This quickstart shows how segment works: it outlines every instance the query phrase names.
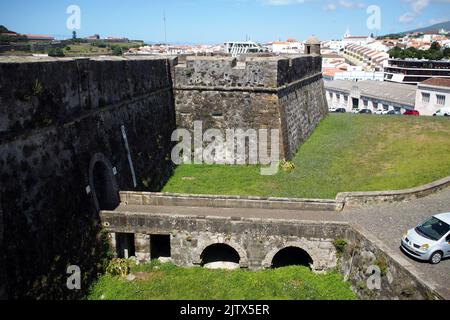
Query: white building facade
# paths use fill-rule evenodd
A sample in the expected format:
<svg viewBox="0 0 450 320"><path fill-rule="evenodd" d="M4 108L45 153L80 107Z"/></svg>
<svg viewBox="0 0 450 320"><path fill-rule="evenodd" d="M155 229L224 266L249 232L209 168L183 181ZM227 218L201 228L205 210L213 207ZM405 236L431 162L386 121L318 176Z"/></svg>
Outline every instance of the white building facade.
<svg viewBox="0 0 450 320"><path fill-rule="evenodd" d="M296 54L303 53L305 49L304 43L294 40L289 40L285 42L278 41L280 42L273 42L272 45L272 52L276 54Z"/></svg>
<svg viewBox="0 0 450 320"><path fill-rule="evenodd" d="M334 78L334 80L340 80L361 81L369 80L376 81L384 81L384 72L376 72L366 71L362 70L362 67L354 66L349 66L348 68L347 66L347 71L339 72L335 73Z"/></svg>
<svg viewBox="0 0 450 320"><path fill-rule="evenodd" d="M417 88L416 103L416 108L420 113L422 115L432 116L438 111L442 109L450 109L450 79L440 78L433 78L418 84Z"/></svg>
<svg viewBox="0 0 450 320"><path fill-rule="evenodd" d="M336 81L330 81L325 83L326 96L329 108L345 108L348 113L354 110L370 109L373 113L379 110L386 111L394 110L402 113L408 110L414 110L415 106L416 88L408 85L385 83L387 82L367 81L356 82L341 80Z"/></svg>

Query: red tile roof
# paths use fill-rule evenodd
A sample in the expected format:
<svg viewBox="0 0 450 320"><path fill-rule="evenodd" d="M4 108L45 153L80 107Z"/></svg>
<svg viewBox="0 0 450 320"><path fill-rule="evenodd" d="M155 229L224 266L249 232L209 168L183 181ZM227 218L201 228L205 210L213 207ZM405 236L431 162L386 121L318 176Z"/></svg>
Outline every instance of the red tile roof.
<svg viewBox="0 0 450 320"><path fill-rule="evenodd" d="M46 35L41 35L29 34L24 35L29 39L41 39L50 40L54 40L54 37L53 37Z"/></svg>
<svg viewBox="0 0 450 320"><path fill-rule="evenodd" d="M420 83L421 84L435 86L446 87L450 87L450 78L445 78L433 77L435 78L431 78Z"/></svg>

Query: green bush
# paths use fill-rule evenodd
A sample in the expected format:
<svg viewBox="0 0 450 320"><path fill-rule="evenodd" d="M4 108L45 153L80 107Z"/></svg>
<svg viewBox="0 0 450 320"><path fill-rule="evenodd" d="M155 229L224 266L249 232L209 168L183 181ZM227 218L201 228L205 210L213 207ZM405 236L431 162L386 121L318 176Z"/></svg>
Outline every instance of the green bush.
<svg viewBox="0 0 450 320"><path fill-rule="evenodd" d="M112 54L116 56L121 56L123 53L123 51L121 47L119 46L111 46Z"/></svg>
<svg viewBox="0 0 450 320"><path fill-rule="evenodd" d="M95 41L91 43L91 47L92 46L100 48L105 48L107 47L106 43L105 43L102 41Z"/></svg>
<svg viewBox="0 0 450 320"><path fill-rule="evenodd" d="M64 57L65 55L62 49L58 48L53 48L55 49L51 49L48 51L48 55L51 57Z"/></svg>
<svg viewBox="0 0 450 320"><path fill-rule="evenodd" d="M380 270L382 276L386 276L389 271L389 267L387 262L385 258L380 256L376 259L375 264L377 266L381 269Z"/></svg>
<svg viewBox="0 0 450 320"><path fill-rule="evenodd" d="M112 276L119 276L123 277L129 274L131 269L131 265L130 261L126 259L114 258L109 263L106 269L106 273Z"/></svg>
<svg viewBox="0 0 450 320"><path fill-rule="evenodd" d="M295 169L295 164L291 161L282 160L280 163L280 167L282 171L286 172L290 172Z"/></svg>
<svg viewBox="0 0 450 320"><path fill-rule="evenodd" d="M335 246L337 253L339 256L345 253L345 248L346 248L348 244L346 240L340 239L338 239L334 241L333 244Z"/></svg>

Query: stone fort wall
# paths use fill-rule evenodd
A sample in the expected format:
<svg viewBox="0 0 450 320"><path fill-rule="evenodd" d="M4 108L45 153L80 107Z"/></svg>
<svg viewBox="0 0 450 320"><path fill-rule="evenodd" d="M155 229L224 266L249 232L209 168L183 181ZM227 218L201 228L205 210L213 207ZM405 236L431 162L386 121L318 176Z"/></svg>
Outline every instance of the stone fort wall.
<svg viewBox="0 0 450 320"><path fill-rule="evenodd" d="M229 129L276 129L280 130L281 156L287 159L292 158L301 144L305 141L328 111L324 90L321 69L321 56L308 56L289 57L255 57L249 56L239 59L228 57L187 57L184 61L177 64L174 69L174 87L178 127L192 130L194 121L202 120L204 128Z"/></svg>
<svg viewBox="0 0 450 320"><path fill-rule="evenodd" d="M101 233L98 212L114 206L118 201L118 190L159 191L170 176L173 167L170 157L172 148L171 135L177 126L188 127L196 120L205 120L206 128L280 128L283 143L282 154L290 158L327 112L320 69L321 57L306 56L289 59L277 57L248 57L244 60L225 58L187 58L184 64L174 59L132 58L112 58L70 59L1 57L0 62L0 261L0 281L0 299L3 290L9 298L75 298L83 295L84 291L68 291L66 287L66 270L69 265L79 265L83 273L83 283L90 283L101 268L107 249Z"/></svg>
<svg viewBox="0 0 450 320"><path fill-rule="evenodd" d="M22 60L5 59L0 61L0 214L0 283L5 278L9 298L76 298L84 293L66 289L66 270L69 265L81 266L84 284L95 278L107 249L101 238L98 210L113 204L118 189L159 190L171 173L172 164L169 158L172 147L170 137L175 127L172 85L168 61L164 60L112 59L50 59L42 61L30 59ZM136 186L128 157L128 148L133 163ZM127 146L122 133L122 125L127 133Z"/></svg>

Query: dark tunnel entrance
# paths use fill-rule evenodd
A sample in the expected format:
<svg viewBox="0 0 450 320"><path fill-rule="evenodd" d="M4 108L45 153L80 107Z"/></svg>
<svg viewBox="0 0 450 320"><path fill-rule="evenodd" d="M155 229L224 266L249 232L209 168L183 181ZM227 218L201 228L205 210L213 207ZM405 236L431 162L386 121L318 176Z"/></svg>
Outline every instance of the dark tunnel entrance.
<svg viewBox="0 0 450 320"><path fill-rule="evenodd" d="M274 257L272 261L272 268L278 268L290 266L305 266L311 268L313 261L311 257L305 250L295 247L288 247L279 251Z"/></svg>
<svg viewBox="0 0 450 320"><path fill-rule="evenodd" d="M228 245L224 244L215 244L206 248L203 252L201 256L201 261L202 261L201 265L203 266L207 264L218 262L229 262L237 264L241 263L240 262L240 258L239 254L235 249Z"/></svg>
<svg viewBox="0 0 450 320"><path fill-rule="evenodd" d="M127 259L135 256L135 238L134 234L124 233L117 233L116 236L116 249L117 257L123 259L123 258Z"/></svg>
<svg viewBox="0 0 450 320"><path fill-rule="evenodd" d="M114 210L119 206L120 202L118 191L114 180L115 178L113 174L112 169L108 167L105 163L101 161L97 161L93 168L93 186L95 191L95 195L98 202L99 210Z"/></svg>
<svg viewBox="0 0 450 320"><path fill-rule="evenodd" d="M151 258L152 260L162 258L170 258L171 256L171 242L170 235L151 235L150 240L150 248Z"/></svg>

